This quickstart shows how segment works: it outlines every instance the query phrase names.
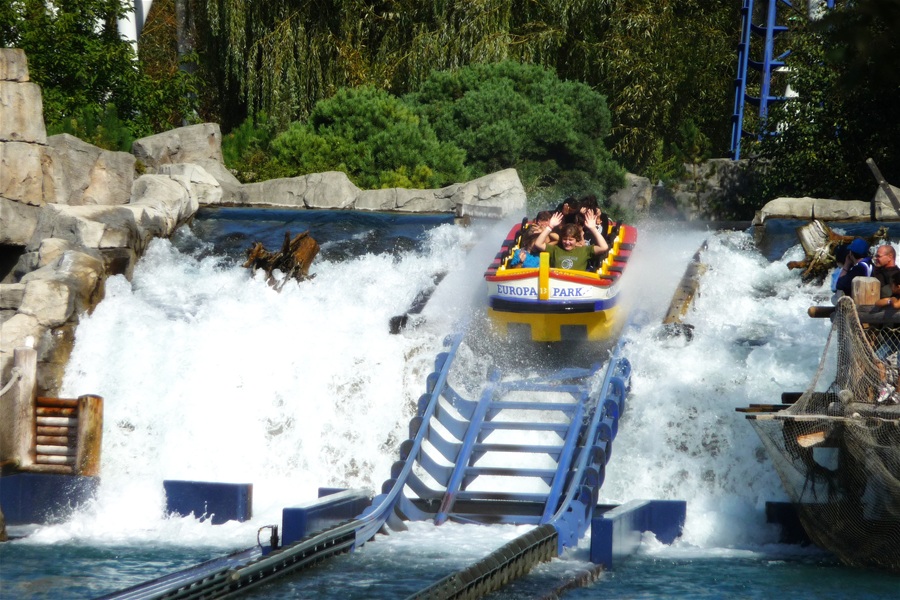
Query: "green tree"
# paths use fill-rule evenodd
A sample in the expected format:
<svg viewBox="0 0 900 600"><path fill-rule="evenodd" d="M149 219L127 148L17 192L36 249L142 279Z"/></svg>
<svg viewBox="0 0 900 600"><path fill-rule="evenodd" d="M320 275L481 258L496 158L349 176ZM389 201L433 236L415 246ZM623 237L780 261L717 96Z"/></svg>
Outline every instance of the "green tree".
<svg viewBox="0 0 900 600"><path fill-rule="evenodd" d="M297 3L286 0L252 3L241 0L217 0L196 4L201 49L216 96L228 105L222 116L226 130L258 112L266 112L279 129L308 115L316 103L342 88L369 84L400 96L417 89L434 70L450 70L473 64L510 60L553 68L563 79L583 82L607 96L611 114L611 151L628 168L638 172L650 163L662 140L672 140L684 120L691 118L711 141L716 155L724 156L728 149L737 42L740 28L740 3L732 0L548 0L536 3L517 0L443 0L437 3L414 0L333 0L315 3Z"/></svg>
<svg viewBox="0 0 900 600"><path fill-rule="evenodd" d="M185 103L192 85L189 76L176 76L154 81L141 71L132 45L118 34L117 21L132 10L129 4L114 0L10 0L0 12L0 46L22 48L28 56L30 77L41 86L45 119L49 132L69 131L96 143L120 149L134 137L149 134L171 125L165 117L174 109L181 115L190 112Z"/></svg>
<svg viewBox="0 0 900 600"><path fill-rule="evenodd" d="M771 109L759 142L749 145L763 172L762 200L782 195L808 195L840 199L867 199L873 194L875 183L865 163L867 158L873 157L887 180L900 181L900 120L894 107L900 88L900 44L896 40L896 31L900 24L900 7L895 3L872 0L861 0L848 6L834 10L819 22L799 21L791 36L792 53L787 59L792 87L799 96Z"/></svg>
<svg viewBox="0 0 900 600"><path fill-rule="evenodd" d="M561 80L550 70L538 66L507 61L499 63L478 64L451 71L434 71L418 90L404 98L418 112L426 116L440 139L450 141L465 151L474 177L509 167L517 168L527 187L532 189L554 185L568 186L573 180L600 193L611 192L622 185L624 172L612 159L603 142L610 129L610 117L605 98L582 83Z"/></svg>
<svg viewBox="0 0 900 600"><path fill-rule="evenodd" d="M332 98L318 102L306 122L296 122L274 139L271 145L276 160L288 173L295 175L332 170L344 171L361 188L403 187L433 188L468 179L469 174L464 165L465 153L453 144L439 141L432 128L399 99L382 90L369 86L342 89Z"/></svg>

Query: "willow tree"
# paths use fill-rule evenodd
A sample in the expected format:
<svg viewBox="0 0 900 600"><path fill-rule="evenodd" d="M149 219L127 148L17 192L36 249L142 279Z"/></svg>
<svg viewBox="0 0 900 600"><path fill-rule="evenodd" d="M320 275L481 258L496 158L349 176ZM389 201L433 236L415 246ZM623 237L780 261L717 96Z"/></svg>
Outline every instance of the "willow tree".
<svg viewBox="0 0 900 600"><path fill-rule="evenodd" d="M323 0L318 2L209 0L196 6L198 32L208 32L201 44L211 70L220 69L220 97L229 103L238 98L247 114L265 113L281 127L308 115L318 100L332 96L339 87L369 84L400 95L414 90L433 71L508 59L554 68L562 78L586 82L608 98L613 117L613 152L631 168L640 169L667 136L678 130L682 119L691 116L701 129L721 130L719 141L724 152L728 138L740 8L734 0L544 0L540 2L516 0L378 0Z"/></svg>

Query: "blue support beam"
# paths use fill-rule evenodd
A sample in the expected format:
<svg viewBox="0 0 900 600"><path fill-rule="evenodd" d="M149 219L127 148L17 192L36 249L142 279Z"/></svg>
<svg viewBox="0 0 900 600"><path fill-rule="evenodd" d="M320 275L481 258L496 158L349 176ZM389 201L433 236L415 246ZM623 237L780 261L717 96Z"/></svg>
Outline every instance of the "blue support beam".
<svg viewBox="0 0 900 600"><path fill-rule="evenodd" d="M252 483L224 483L174 480L163 481L167 504L167 513L183 516L193 515L204 520L210 518L213 525L222 524L231 520L242 522L252 519Z"/></svg>
<svg viewBox="0 0 900 600"><path fill-rule="evenodd" d="M602 514L592 517L591 526L590 561L595 564L601 564L611 569L614 561L634 553L640 545L643 532L649 531L655 534L660 543L671 544L682 532L686 515L686 502L678 500L635 500L608 510Z"/></svg>

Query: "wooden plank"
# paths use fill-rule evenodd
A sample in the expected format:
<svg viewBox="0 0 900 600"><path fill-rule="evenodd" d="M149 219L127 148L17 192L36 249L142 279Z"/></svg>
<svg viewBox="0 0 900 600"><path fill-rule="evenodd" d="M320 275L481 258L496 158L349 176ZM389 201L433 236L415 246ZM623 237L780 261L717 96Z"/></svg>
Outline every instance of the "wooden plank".
<svg viewBox="0 0 900 600"><path fill-rule="evenodd" d="M77 416L77 408L68 408L52 406L51 407L37 406L36 413L39 416L60 416L73 417Z"/></svg>
<svg viewBox="0 0 900 600"><path fill-rule="evenodd" d="M74 457L50 455L43 455L39 454L35 457L38 464L58 465L74 465Z"/></svg>
<svg viewBox="0 0 900 600"><path fill-rule="evenodd" d="M67 465L36 464L35 464L28 467L19 469L22 472L47 473L52 474L73 474L74 470L73 466Z"/></svg>
<svg viewBox="0 0 900 600"><path fill-rule="evenodd" d="M37 417L36 420L38 426L57 426L76 427L78 424L78 419L74 418L58 417Z"/></svg>
<svg viewBox="0 0 900 600"><path fill-rule="evenodd" d="M70 440L74 441L74 435L72 438L65 436L51 436L37 435L36 442L39 445L53 445L66 446L69 444Z"/></svg>
<svg viewBox="0 0 900 600"><path fill-rule="evenodd" d="M77 408L78 406L78 399L69 399L45 397L38 397L36 400L36 405L49 407L54 406L58 407Z"/></svg>
<svg viewBox="0 0 900 600"><path fill-rule="evenodd" d="M75 456L75 450L67 446L49 445L37 445L36 448L37 455L60 456Z"/></svg>
<svg viewBox="0 0 900 600"><path fill-rule="evenodd" d="M38 425L36 432L38 436L74 436L76 431L76 430L66 426L46 426Z"/></svg>

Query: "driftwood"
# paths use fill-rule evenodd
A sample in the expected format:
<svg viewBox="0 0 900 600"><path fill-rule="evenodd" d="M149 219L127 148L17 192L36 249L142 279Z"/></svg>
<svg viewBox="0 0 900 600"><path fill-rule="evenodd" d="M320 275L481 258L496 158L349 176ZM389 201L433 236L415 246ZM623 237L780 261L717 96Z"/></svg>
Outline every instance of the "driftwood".
<svg viewBox="0 0 900 600"><path fill-rule="evenodd" d="M255 242L247 251L248 258L242 267L254 269L263 269L266 275L268 283L280 291L286 281L292 278L299 282L310 278L309 269L319 250L319 245L306 231L293 238L286 231L281 251L273 253L266 250L261 242ZM279 283L272 274L276 269L281 271L284 275Z"/></svg>
<svg viewBox="0 0 900 600"><path fill-rule="evenodd" d="M787 265L789 269L804 269L800 279L806 283L816 281L821 282L836 266L835 252L838 247L850 243L856 236L837 235L823 221L815 220L797 229L797 234L806 255L805 261L789 261ZM870 246L875 246L881 241L889 241L889 235L886 227L882 227L872 235L865 238Z"/></svg>

